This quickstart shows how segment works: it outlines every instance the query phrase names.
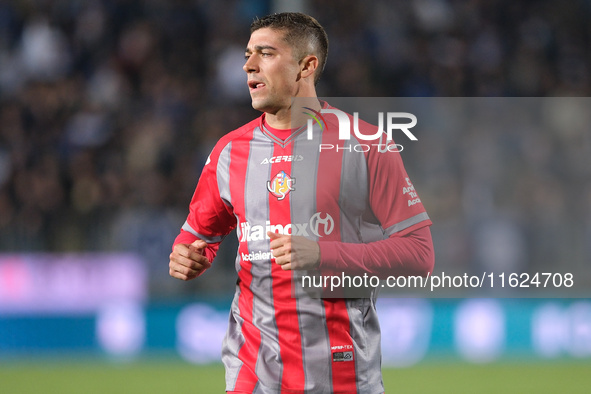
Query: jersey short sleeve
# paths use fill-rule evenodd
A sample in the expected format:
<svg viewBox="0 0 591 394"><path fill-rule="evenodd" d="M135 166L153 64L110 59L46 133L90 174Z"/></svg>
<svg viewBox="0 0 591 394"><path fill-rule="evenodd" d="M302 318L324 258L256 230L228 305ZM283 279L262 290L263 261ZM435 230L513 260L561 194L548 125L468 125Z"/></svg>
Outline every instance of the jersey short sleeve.
<svg viewBox="0 0 591 394"><path fill-rule="evenodd" d="M229 149L229 145L222 139L214 148L208 158L204 167L196 188L189 207L190 211L186 221L183 226L182 230L189 233L198 238L210 243L218 243L222 241L224 237L236 227L236 219L229 201L225 200L220 194L219 187L219 178L227 175L223 167L220 162L220 155L227 149Z"/></svg>
<svg viewBox="0 0 591 394"><path fill-rule="evenodd" d="M405 169L399 151L384 149L374 149L369 151L367 156L370 204L374 214L381 224L387 236L397 235L402 236L416 229L432 224L426 211ZM390 141L387 146L394 147L394 143Z"/></svg>

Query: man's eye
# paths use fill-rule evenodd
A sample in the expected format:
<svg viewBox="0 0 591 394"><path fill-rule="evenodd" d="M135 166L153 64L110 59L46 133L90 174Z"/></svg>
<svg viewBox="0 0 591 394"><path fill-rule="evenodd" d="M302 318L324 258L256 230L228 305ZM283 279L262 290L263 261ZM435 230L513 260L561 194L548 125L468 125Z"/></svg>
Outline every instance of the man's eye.
<svg viewBox="0 0 591 394"><path fill-rule="evenodd" d="M246 55L244 56L245 60L248 60L250 57L250 55Z"/></svg>
<svg viewBox="0 0 591 394"><path fill-rule="evenodd" d="M260 54L264 57L272 56L271 55L270 53L264 53L264 52Z"/></svg>

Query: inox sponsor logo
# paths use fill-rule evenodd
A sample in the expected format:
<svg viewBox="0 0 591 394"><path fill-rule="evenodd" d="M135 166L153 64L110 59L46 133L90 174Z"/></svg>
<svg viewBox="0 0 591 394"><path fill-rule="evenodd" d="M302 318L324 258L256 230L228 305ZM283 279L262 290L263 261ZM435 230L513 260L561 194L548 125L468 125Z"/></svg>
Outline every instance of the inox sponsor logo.
<svg viewBox="0 0 591 394"><path fill-rule="evenodd" d="M363 141L373 141L374 143L349 145L345 147L331 144L320 144L320 151L333 149L360 152L366 152L373 148L377 149L379 153L396 152L402 152L403 146L399 144L395 144L392 137L394 130L399 130L403 132L409 140L416 141L419 139L409 130L417 124L417 119L414 114L406 112L378 112L378 127L374 134L365 134L360 131L359 126L359 113L354 111L352 123L349 115L343 111L333 108L316 111L311 108L304 107L314 113L304 113L311 117L307 121L307 140L313 140L313 126L315 121L320 127L322 131L327 123L322 114L332 114L337 117L339 132L339 140L343 140L347 141L351 139L351 129L357 139ZM394 121L397 119L406 119L410 122L402 123L398 123ZM384 135L386 138L385 142L383 139ZM375 143L376 139L380 142Z"/></svg>
<svg viewBox="0 0 591 394"><path fill-rule="evenodd" d="M244 242L270 239L266 232L274 232L286 235L311 236L322 237L331 234L334 230L334 220L330 214L323 214L317 211L307 223L290 223L285 225L277 224L271 224L268 219L264 225L252 225L248 222L241 222L240 227L241 233L240 242Z"/></svg>

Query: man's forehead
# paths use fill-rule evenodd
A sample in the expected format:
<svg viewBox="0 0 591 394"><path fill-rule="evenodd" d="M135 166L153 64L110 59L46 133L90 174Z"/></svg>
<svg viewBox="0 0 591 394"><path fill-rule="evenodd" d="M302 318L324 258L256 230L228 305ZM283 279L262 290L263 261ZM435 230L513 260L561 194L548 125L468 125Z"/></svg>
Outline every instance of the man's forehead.
<svg viewBox="0 0 591 394"><path fill-rule="evenodd" d="M255 31L251 33L250 39L247 45L247 51L253 51L261 48L284 49L289 49L289 46L285 40L284 41L285 32L281 30L268 28L262 28Z"/></svg>

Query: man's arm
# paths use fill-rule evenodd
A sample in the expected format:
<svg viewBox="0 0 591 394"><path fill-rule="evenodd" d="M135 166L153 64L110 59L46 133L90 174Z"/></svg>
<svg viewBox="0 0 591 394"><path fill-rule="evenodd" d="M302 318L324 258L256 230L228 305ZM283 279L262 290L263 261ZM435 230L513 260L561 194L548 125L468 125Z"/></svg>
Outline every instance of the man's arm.
<svg viewBox="0 0 591 394"><path fill-rule="evenodd" d="M204 271L210 267L217 253L220 243L213 243L209 244L188 232L181 230L181 232L177 237L173 245L173 250L169 257L169 272L170 276L183 280L191 280L201 275Z"/></svg>
<svg viewBox="0 0 591 394"><path fill-rule="evenodd" d="M315 242L302 237L269 233L271 240L271 249L276 262L286 270L297 270L316 269L333 271L337 270L349 274L359 274L366 273L383 277L392 275L397 276L420 275L425 276L433 270L434 264L434 250L430 230L427 225L401 236L394 235L384 240L364 244L337 242Z"/></svg>
<svg viewBox="0 0 591 394"><path fill-rule="evenodd" d="M424 276L432 272L434 265L434 249L429 225L410 232L402 237L394 235L384 240L363 244L354 244L338 242L325 242L319 243L320 253L320 269L338 270L348 273L367 273L384 277L392 275L397 276L419 275Z"/></svg>
<svg viewBox="0 0 591 394"><path fill-rule="evenodd" d="M169 268L169 273L172 277L187 281L195 278L201 275L205 270L211 266L211 262L204 254L208 244L201 240L197 240L190 244L180 243L174 245L173 251L170 255Z"/></svg>
<svg viewBox="0 0 591 394"><path fill-rule="evenodd" d="M216 255L220 244L223 239L236 225L236 219L233 214L230 206L223 201L218 188L217 175L219 155L224 144L218 143L210 155L204 167L189 206L189 214L173 244L172 252L169 258L169 272L172 277L184 280L194 279L199 276L210 267Z"/></svg>

